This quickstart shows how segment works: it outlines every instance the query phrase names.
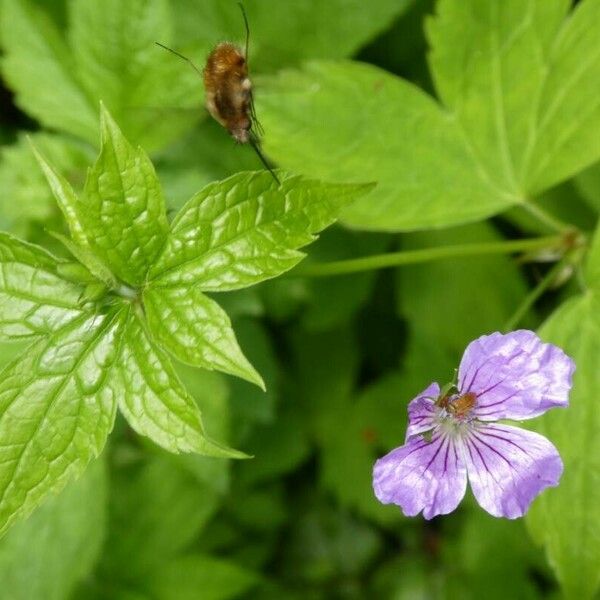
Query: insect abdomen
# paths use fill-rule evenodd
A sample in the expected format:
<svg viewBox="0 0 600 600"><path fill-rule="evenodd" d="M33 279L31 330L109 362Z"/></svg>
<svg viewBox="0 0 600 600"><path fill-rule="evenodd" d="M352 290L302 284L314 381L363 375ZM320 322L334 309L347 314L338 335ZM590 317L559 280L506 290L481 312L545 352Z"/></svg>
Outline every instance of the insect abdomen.
<svg viewBox="0 0 600 600"><path fill-rule="evenodd" d="M248 75L246 59L238 47L230 43L225 42L217 45L208 57L204 73L204 81L206 93L206 106L211 115L221 124L229 130L233 137L242 142L247 141L244 134L250 129L251 123L250 115L251 85Z"/></svg>

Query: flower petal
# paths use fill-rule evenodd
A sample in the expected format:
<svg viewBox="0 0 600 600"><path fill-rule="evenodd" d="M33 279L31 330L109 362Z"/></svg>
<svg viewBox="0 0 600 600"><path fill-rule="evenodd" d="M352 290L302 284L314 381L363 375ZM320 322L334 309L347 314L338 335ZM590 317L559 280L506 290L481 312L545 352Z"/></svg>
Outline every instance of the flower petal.
<svg viewBox="0 0 600 600"><path fill-rule="evenodd" d="M536 496L547 487L557 485L563 470L563 464L556 448L544 437L536 433L511 426L495 424L480 424L473 428L465 442L468 477L476 499L485 510L494 516L512 519L523 516Z"/></svg>
<svg viewBox="0 0 600 600"><path fill-rule="evenodd" d="M506 334L494 333L471 342L465 351L459 369L458 386L462 393L473 392L477 395L477 404L472 414L479 420L518 419L528 419L542 414L549 408L568 405L568 394L572 384L572 376L575 366L572 360L559 348L551 344L543 343L533 331L519 330Z"/></svg>
<svg viewBox="0 0 600 600"><path fill-rule="evenodd" d="M430 430L434 427L434 418L436 414L435 401L440 393L440 386L435 382L426 387L427 388L411 401L408 407L408 415L409 421L406 434L406 439L414 435Z"/></svg>
<svg viewBox="0 0 600 600"><path fill-rule="evenodd" d="M463 452L457 445L461 443L438 429L433 434L432 440L428 442L419 436L411 438L405 445L394 450L376 462L373 473L373 486L376 496L383 504L398 504L406 516L414 516L423 510L423 516L428 519L440 514L450 513L456 508L465 493L467 480Z"/></svg>

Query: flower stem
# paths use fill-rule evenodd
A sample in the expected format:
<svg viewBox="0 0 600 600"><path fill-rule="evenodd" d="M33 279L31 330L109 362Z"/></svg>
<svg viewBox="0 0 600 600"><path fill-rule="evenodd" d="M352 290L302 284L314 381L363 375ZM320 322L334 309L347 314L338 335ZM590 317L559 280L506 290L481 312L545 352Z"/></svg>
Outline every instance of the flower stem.
<svg viewBox="0 0 600 600"><path fill-rule="evenodd" d="M567 223L559 219L542 208L537 204L527 201L520 205L536 219L554 231L561 233L574 229L574 226Z"/></svg>
<svg viewBox="0 0 600 600"><path fill-rule="evenodd" d="M503 331L508 332L514 330L515 328L535 303L552 284L565 266L571 258L568 253L557 262L550 268L546 274L524 299L515 312L503 327Z"/></svg>
<svg viewBox="0 0 600 600"><path fill-rule="evenodd" d="M420 263L451 258L483 255L488 254L506 254L559 248L565 245L564 235L506 241L460 244L374 255L360 258L320 263L304 264L292 271L290 275L301 277L323 277L347 274L403 265Z"/></svg>

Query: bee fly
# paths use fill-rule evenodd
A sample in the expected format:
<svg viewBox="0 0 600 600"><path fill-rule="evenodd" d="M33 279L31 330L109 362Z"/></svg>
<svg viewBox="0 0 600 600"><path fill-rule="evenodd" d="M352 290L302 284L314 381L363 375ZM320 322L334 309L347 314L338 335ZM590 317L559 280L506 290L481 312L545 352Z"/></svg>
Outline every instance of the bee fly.
<svg viewBox="0 0 600 600"><path fill-rule="evenodd" d="M219 43L208 56L204 70L200 70L190 59L176 51L158 42L157 45L183 59L195 69L204 80L206 107L211 116L226 129L238 143L249 143L252 147L265 167L271 174L277 183L281 183L261 152L259 137L262 129L257 119L253 99L252 84L248 76L248 51L250 32L247 16L243 5L239 3L245 25L246 34L245 51L230 42Z"/></svg>

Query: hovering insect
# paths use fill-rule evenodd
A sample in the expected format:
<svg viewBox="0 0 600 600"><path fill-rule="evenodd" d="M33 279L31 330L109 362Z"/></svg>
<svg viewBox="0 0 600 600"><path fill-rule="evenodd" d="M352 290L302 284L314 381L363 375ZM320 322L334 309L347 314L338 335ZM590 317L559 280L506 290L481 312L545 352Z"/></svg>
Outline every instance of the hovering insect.
<svg viewBox="0 0 600 600"><path fill-rule="evenodd" d="M228 130L231 136L239 143L249 143L252 147L265 167L279 184L280 182L261 151L259 135L263 132L257 118L254 105L251 80L248 75L248 52L250 32L247 16L242 4L238 3L242 12L246 33L245 47L244 51L236 45L229 42L220 42L208 56L203 72L187 57L158 42L154 43L184 60L194 68L203 79L205 90L205 104L208 111L215 120Z"/></svg>

